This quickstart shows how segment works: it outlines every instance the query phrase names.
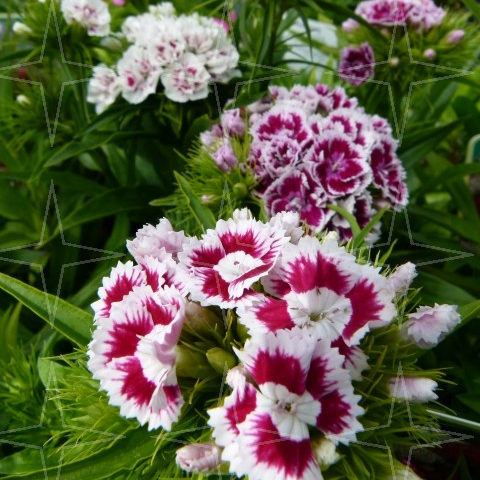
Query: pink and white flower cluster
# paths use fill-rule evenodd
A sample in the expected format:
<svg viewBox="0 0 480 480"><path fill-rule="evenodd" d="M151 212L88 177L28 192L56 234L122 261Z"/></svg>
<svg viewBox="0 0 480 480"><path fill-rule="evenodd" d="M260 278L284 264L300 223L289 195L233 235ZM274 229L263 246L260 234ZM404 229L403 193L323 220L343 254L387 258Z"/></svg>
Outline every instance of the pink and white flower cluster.
<svg viewBox="0 0 480 480"><path fill-rule="evenodd" d="M87 29L88 35L103 37L109 35L110 31L110 24L111 18L107 4L102 0L61 0L61 10L65 21L69 24L77 23Z"/></svg>
<svg viewBox="0 0 480 480"><path fill-rule="evenodd" d="M397 144L387 121L375 115L369 115L339 87L332 89L320 83L316 86L296 86L289 90L283 87L270 87L270 97L251 105L245 109L231 109L224 112L219 123L201 135L201 141L220 169L226 172L240 163L233 150L234 141L243 141L248 132L250 142L247 164L257 180L256 194L262 199L270 216L282 211L298 212L303 220L315 231L329 230L338 232L342 240L351 238L351 231L345 219L328 208L329 204L338 205L354 215L362 228L370 221L380 205L400 210L407 204L407 188L405 182L405 172L396 154Z"/></svg>
<svg viewBox="0 0 480 480"><path fill-rule="evenodd" d="M361 396L355 393L355 383L370 366L360 343L370 330L389 325L397 315L395 300L401 289L406 290L414 275L411 264L401 267L387 279L377 267L357 261L331 234L321 239L304 234L299 213L281 212L266 223L255 220L247 209L235 210L231 219L219 221L198 238L174 231L169 221L163 218L157 226L145 225L127 245L135 261L116 265L99 290L99 300L94 303L95 328L89 348L89 368L109 397L110 403L120 407L121 414L154 428L169 429L179 418L184 401L176 374L177 348L189 307L225 309L248 329L249 337L230 346L239 364L229 369L226 379L229 391L222 404L206 411L214 443L191 444L178 450L175 461L187 472L204 472L214 469L222 462L228 462L230 473L256 480L291 480L322 479L321 467L340 458L336 447L356 441L358 433L363 430ZM410 336L430 343L452 327L454 310L444 307L423 308L405 324ZM435 381L419 378L404 378L404 388L399 392L394 379L384 380L384 394L416 401L434 400ZM328 460L317 452L319 441L328 452Z"/></svg>
<svg viewBox="0 0 480 480"><path fill-rule="evenodd" d="M359 3L356 8L355 13L374 26L383 27L388 27L407 24L413 26L418 30L427 31L436 26L441 24L446 13L444 9L435 5L432 0L367 0ZM345 26L347 29L352 30L352 21L350 18Z"/></svg>
<svg viewBox="0 0 480 480"><path fill-rule="evenodd" d="M97 113L100 113L113 103L120 93L129 103L136 104L141 103L151 94L156 92L159 82L163 85L166 97L176 102L184 102L207 98L208 88L210 82L227 82L238 73L237 67L239 55L225 28L214 19L196 14L177 16L173 6L169 1L150 7L148 13L128 17L123 24L121 35L131 44L117 63L115 67L111 68L101 65L95 68L89 86L88 101L95 104Z"/></svg>

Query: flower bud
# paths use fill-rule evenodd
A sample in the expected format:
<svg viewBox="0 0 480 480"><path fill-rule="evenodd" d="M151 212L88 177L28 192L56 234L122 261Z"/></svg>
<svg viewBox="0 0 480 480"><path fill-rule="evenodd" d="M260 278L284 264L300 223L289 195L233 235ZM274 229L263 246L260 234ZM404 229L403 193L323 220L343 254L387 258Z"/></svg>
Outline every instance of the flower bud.
<svg viewBox="0 0 480 480"><path fill-rule="evenodd" d="M449 32L447 36L447 43L454 45L458 44L464 37L465 35L465 31L461 29L457 29Z"/></svg>
<svg viewBox="0 0 480 480"><path fill-rule="evenodd" d="M355 20L351 18L349 18L342 23L342 30L347 33L351 33L359 28L360 24Z"/></svg>
<svg viewBox="0 0 480 480"><path fill-rule="evenodd" d="M210 471L220 465L221 459L221 454L220 450L216 445L205 443L196 443L187 445L177 450L176 455L176 464L186 472L201 473Z"/></svg>
<svg viewBox="0 0 480 480"><path fill-rule="evenodd" d="M234 109L225 110L221 118L221 125L224 131L230 136L234 136L243 137L245 130L245 122L241 116L239 107Z"/></svg>
<svg viewBox="0 0 480 480"><path fill-rule="evenodd" d="M402 332L405 339L412 342L421 348L427 349L435 346L460 323L461 318L457 310L458 307L453 305L441 305L435 304L435 307L422 306L418 308L416 312L409 314L408 320L403 326Z"/></svg>
<svg viewBox="0 0 480 480"><path fill-rule="evenodd" d="M423 57L430 60L434 59L436 56L436 51L430 47L423 52Z"/></svg>
<svg viewBox="0 0 480 480"><path fill-rule="evenodd" d="M215 198L213 195L209 194L205 194L200 197L200 199L202 204L206 205L210 205L215 202Z"/></svg>
<svg viewBox="0 0 480 480"><path fill-rule="evenodd" d="M389 387L390 395L394 398L401 399L417 403L426 403L437 399L439 397L433 392L439 385L433 380L428 378L412 376L408 376L404 377L392 377L389 381Z"/></svg>
<svg viewBox="0 0 480 480"><path fill-rule="evenodd" d="M335 443L324 437L317 440L312 441L313 454L318 463L321 469L325 469L339 460L340 456L336 450Z"/></svg>
<svg viewBox="0 0 480 480"><path fill-rule="evenodd" d="M206 354L209 363L217 373L223 374L225 370L225 364L229 370L230 369L237 365L237 361L234 355L226 351L219 347L215 347L208 350Z"/></svg>
<svg viewBox="0 0 480 480"><path fill-rule="evenodd" d="M402 265L401 265L389 276L388 281L390 286L394 292L398 295L404 295L417 274L415 264L408 262Z"/></svg>
<svg viewBox="0 0 480 480"><path fill-rule="evenodd" d="M191 378L205 378L212 375L212 368L207 361L204 355L198 352L192 350L182 345L177 345L176 349L177 353L176 370L177 376Z"/></svg>
<svg viewBox="0 0 480 480"><path fill-rule="evenodd" d="M392 57L390 60L390 66L395 67L397 67L398 66L400 62L398 57Z"/></svg>
<svg viewBox="0 0 480 480"><path fill-rule="evenodd" d="M207 308L200 306L197 302L186 301L185 322L195 331L201 333L208 334L215 330L215 328L219 326L223 329L223 322L216 314Z"/></svg>
<svg viewBox="0 0 480 480"><path fill-rule="evenodd" d="M18 94L16 98L17 104L18 102L20 106L27 107L31 105L31 103L30 99L26 96L22 94Z"/></svg>
<svg viewBox="0 0 480 480"><path fill-rule="evenodd" d="M15 34L24 35L29 34L33 32L32 29L22 22L16 21L13 25L12 30Z"/></svg>
<svg viewBox="0 0 480 480"><path fill-rule="evenodd" d="M248 194L248 190L245 184L243 183L236 183L233 187L233 191L236 197L239 198L243 198L247 196Z"/></svg>
<svg viewBox="0 0 480 480"><path fill-rule="evenodd" d="M234 153L232 148L229 143L225 143L212 154L212 157L221 171L227 172L234 166L238 163L238 160Z"/></svg>

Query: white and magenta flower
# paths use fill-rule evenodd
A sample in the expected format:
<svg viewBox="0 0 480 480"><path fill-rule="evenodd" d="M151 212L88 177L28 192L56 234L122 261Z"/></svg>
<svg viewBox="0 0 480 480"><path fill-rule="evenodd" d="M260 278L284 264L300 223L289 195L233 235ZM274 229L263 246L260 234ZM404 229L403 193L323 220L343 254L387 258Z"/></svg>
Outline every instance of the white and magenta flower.
<svg viewBox="0 0 480 480"><path fill-rule="evenodd" d="M390 136L380 135L370 154L370 163L373 176L373 184L381 190L384 196L391 204L395 209L400 209L407 204L408 196L407 188L405 182L406 174L402 165L395 152L397 144Z"/></svg>
<svg viewBox="0 0 480 480"><path fill-rule="evenodd" d="M367 187L371 180L371 170L366 160L365 155L361 148L355 145L347 135L332 131L330 132L324 132L320 139L316 140L308 155L307 164L314 180L318 182L330 197L344 196L357 193Z"/></svg>
<svg viewBox="0 0 480 480"><path fill-rule="evenodd" d="M280 253L281 248L288 240L283 230L276 230L271 226L255 220L250 215L247 209L234 212L234 218L225 221L219 219L214 230L208 230L201 239L191 238L184 248L178 255L181 262L186 268L190 293L193 300L198 301L203 305L217 305L223 308L231 308L243 304L250 304L257 295L252 285L268 273L273 267Z"/></svg>
<svg viewBox="0 0 480 480"><path fill-rule="evenodd" d="M321 244L318 239L311 237L302 237L297 245L287 244L283 249L279 260L268 276L262 279L262 284L271 297L258 297L252 306L238 308L239 320L248 327L251 332L275 331L300 327L314 332L320 338L334 340L341 338L348 345L356 345L370 328L388 325L397 314L393 302L393 294L385 277L380 274L378 269L368 265L360 265L355 262L355 257L350 254L333 239L327 238Z"/></svg>
<svg viewBox="0 0 480 480"><path fill-rule="evenodd" d="M122 96L129 102L135 104L141 103L151 94L155 93L161 72L160 68L152 58L150 51L141 46L135 45L131 45L124 53L117 65L117 71L122 83Z"/></svg>
<svg viewBox="0 0 480 480"><path fill-rule="evenodd" d="M298 213L313 231L332 230L340 234L343 241L352 238L351 226L346 219L329 208L330 204L340 206L353 215L362 228L371 221L379 205L390 206L398 210L405 206L408 196L404 171L396 154L397 143L393 139L391 127L386 120L376 115L370 115L357 105L357 100L346 95L345 90L339 87L333 89L319 83L316 87L296 85L290 89L278 86L269 87L269 96L242 109L226 110L217 124L200 136L203 146L221 170L228 174L233 165L238 165L238 171L253 175L256 181L254 195L261 199L270 217L284 211ZM231 146L240 141L248 143L248 154L235 156ZM379 236L380 224L367 237L367 243L373 243Z"/></svg>
<svg viewBox="0 0 480 480"><path fill-rule="evenodd" d="M404 400L416 403L425 403L436 400L438 397L434 391L438 386L437 382L429 378L414 376L398 376L400 377L391 378L388 385L390 394L393 398Z"/></svg>
<svg viewBox="0 0 480 480"><path fill-rule="evenodd" d="M364 43L358 47L347 47L342 50L339 68L339 72L340 78L351 85L358 86L364 83L374 75L375 60L374 53L371 47L368 43Z"/></svg>
<svg viewBox="0 0 480 480"><path fill-rule="evenodd" d="M415 27L419 30L427 31L434 27L441 24L446 13L444 9L436 6L432 0L371 0L360 2L356 8L355 13L363 18L372 25L379 27L389 27L397 25L409 24Z"/></svg>
<svg viewBox="0 0 480 480"><path fill-rule="evenodd" d="M447 336L461 321L461 317L457 310L457 306L444 304L444 305L435 304L434 307L422 306L418 308L416 312L409 314L407 323L404 326L404 333L407 339L421 348L427 349L435 346Z"/></svg>
<svg viewBox="0 0 480 480"><path fill-rule="evenodd" d="M88 350L89 360L88 365L95 379L100 380L100 387L106 391L111 405L119 406L121 415L130 418L135 418L143 425L147 423L150 430L160 427L169 430L179 416L183 400L177 381L175 369L176 357L175 348L179 338L185 317L185 300L174 287L161 287L155 290L149 285L133 287L121 300L111 303L107 316L97 316L96 328Z"/></svg>
<svg viewBox="0 0 480 480"><path fill-rule="evenodd" d="M96 114L100 114L114 102L120 93L122 88L121 82L115 71L102 64L93 67L93 75L89 82L88 86L87 101L95 105Z"/></svg>
<svg viewBox="0 0 480 480"><path fill-rule="evenodd" d="M110 25L111 17L106 3L101 0L61 0L61 10L66 22L69 24L77 23L86 28L89 35L94 36L107 36L110 32Z"/></svg>
<svg viewBox="0 0 480 480"><path fill-rule="evenodd" d="M246 475L253 480L261 480L275 476L279 479L322 479L321 473L314 456L308 427L318 428L329 440L346 444L355 439L362 426L356 418L364 412L358 404L359 397L354 395L349 373L341 367L343 359L336 349L331 348L328 342L320 341L298 330L258 335L247 341L243 351L237 353L246 371L245 382L238 382L231 395L226 398L223 406L208 411L216 443L223 447L222 460L230 462L230 472L239 476Z"/></svg>
<svg viewBox="0 0 480 480"><path fill-rule="evenodd" d="M197 56L191 53L185 53L178 61L171 64L161 73L161 80L165 90L165 95L171 100L182 103L189 101L202 99L208 97L208 85L211 77L204 65Z"/></svg>
<svg viewBox="0 0 480 480"><path fill-rule="evenodd" d="M133 240L127 240L127 248L138 263L143 264L147 257L153 257L163 261L167 254L171 254L175 259L177 254L181 251L186 238L183 231L175 231L168 219L162 218L155 227L149 224L147 224L137 231L136 236Z"/></svg>
<svg viewBox="0 0 480 480"><path fill-rule="evenodd" d="M304 167L300 167L286 171L284 174L270 185L263 195L266 208L269 214L273 216L284 211L291 212L297 212L304 221L312 228L316 231L321 231L333 215L333 211L327 208L327 196L323 188L317 183L313 179L310 173Z"/></svg>

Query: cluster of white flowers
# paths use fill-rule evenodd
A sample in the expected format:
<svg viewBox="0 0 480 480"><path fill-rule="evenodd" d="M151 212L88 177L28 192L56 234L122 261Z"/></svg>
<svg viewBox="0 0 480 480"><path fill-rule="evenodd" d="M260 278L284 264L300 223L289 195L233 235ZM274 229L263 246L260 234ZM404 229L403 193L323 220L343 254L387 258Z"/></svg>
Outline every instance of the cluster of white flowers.
<svg viewBox="0 0 480 480"><path fill-rule="evenodd" d="M165 95L171 100L182 103L208 97L208 86L210 82L226 82L238 73L236 69L239 58L239 54L228 35L225 26L217 19L201 16L197 14L177 16L173 5L167 1L155 6L150 6L148 13L128 17L123 24L121 35L131 43L115 67L111 68L101 64L94 68L93 76L90 82L87 100L95 104L97 113L104 111L121 94L129 103L139 104L155 91L160 80L165 90Z"/></svg>

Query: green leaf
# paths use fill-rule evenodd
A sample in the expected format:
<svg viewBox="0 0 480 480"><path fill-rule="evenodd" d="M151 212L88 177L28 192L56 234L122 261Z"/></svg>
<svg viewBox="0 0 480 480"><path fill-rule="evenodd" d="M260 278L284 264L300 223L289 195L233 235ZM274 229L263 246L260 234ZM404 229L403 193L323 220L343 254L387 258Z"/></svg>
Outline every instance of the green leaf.
<svg viewBox="0 0 480 480"><path fill-rule="evenodd" d="M371 231L381 220L381 219L387 210L387 208L383 208L375 214L375 215L360 232L359 234L354 237L354 248L360 247L364 242L367 236Z"/></svg>
<svg viewBox="0 0 480 480"><path fill-rule="evenodd" d="M117 473L131 470L140 460L152 457L154 455L156 447L156 440L144 429L138 429L131 432L128 432L124 438L116 442L113 446L87 458L81 461L63 464L61 468L61 480L83 480L90 478L98 480L112 478ZM20 477L26 480L45 480L47 471L48 478L55 478L58 468L54 467L42 470L25 473Z"/></svg>
<svg viewBox="0 0 480 480"><path fill-rule="evenodd" d="M98 219L124 212L145 208L153 197L158 193L158 189L154 187L144 186L131 188L123 187L115 189L111 189L96 196L85 202L76 210L69 215L63 218L62 227L66 230L75 226ZM59 233L57 228L56 234Z"/></svg>
<svg viewBox="0 0 480 480"><path fill-rule="evenodd" d="M427 220L432 221L467 239L480 243L480 232L472 228L472 223L468 220L460 218L446 212L441 212L430 208L413 205L408 205L408 213L417 216L425 218Z"/></svg>
<svg viewBox="0 0 480 480"><path fill-rule="evenodd" d="M349 212L341 207L337 205L329 204L328 208L338 213L345 218L348 222L352 231L353 236L356 237L360 235L361 234L361 230L354 216Z"/></svg>
<svg viewBox="0 0 480 480"><path fill-rule="evenodd" d="M215 227L216 221L213 212L202 204L192 191L190 184L183 176L176 172L174 172L177 183L180 190L186 198L189 207L195 219L203 229L213 228Z"/></svg>
<svg viewBox="0 0 480 480"><path fill-rule="evenodd" d="M93 135L80 141L72 141L55 150L45 163L44 167L58 166L68 159L79 156L80 154L123 139L136 139L148 137L157 138L152 134L150 134L143 131L125 131L110 133L106 132L102 134Z"/></svg>
<svg viewBox="0 0 480 480"><path fill-rule="evenodd" d="M462 178L465 176L472 174L480 173L480 164L477 163L454 165L442 171L441 173L430 180L421 184L419 188L409 193L416 196L422 195L434 189L438 186L446 184L447 182L457 178Z"/></svg>
<svg viewBox="0 0 480 480"><path fill-rule="evenodd" d="M419 128L415 133L406 134L403 139L399 154L406 168L413 166L421 160L436 147L452 132L459 126L461 122L459 119L455 121L441 126L423 129Z"/></svg>
<svg viewBox="0 0 480 480"><path fill-rule="evenodd" d="M476 0L462 0L463 4L480 20L480 6L477 2Z"/></svg>
<svg viewBox="0 0 480 480"><path fill-rule="evenodd" d="M469 321L480 317L480 300L475 301L459 307L459 313L462 319L460 324L456 328L456 330L466 325Z"/></svg>
<svg viewBox="0 0 480 480"><path fill-rule="evenodd" d="M79 346L85 346L89 341L91 337L92 319L92 315L74 306L55 296L48 294L7 275L0 273L0 288L12 296L67 338ZM52 318L52 313L55 313L55 319Z"/></svg>

